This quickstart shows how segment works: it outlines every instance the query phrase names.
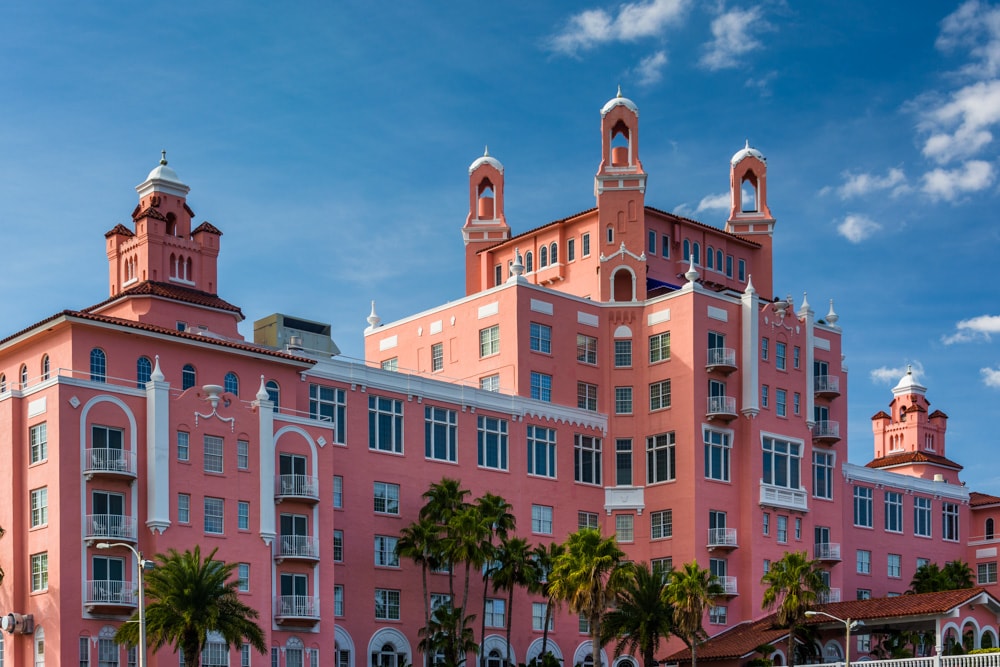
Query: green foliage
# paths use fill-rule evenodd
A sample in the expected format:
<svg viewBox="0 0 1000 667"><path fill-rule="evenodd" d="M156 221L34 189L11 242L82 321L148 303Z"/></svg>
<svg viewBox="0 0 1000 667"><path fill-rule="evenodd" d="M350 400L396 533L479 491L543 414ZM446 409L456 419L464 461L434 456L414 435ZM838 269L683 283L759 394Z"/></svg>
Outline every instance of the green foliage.
<svg viewBox="0 0 1000 667"><path fill-rule="evenodd" d="M556 657L550 652L546 652L534 658L526 664L521 662L518 667L562 667L562 659Z"/></svg>
<svg viewBox="0 0 1000 667"><path fill-rule="evenodd" d="M626 652L641 655L645 667L657 667L658 662L654 656L660 644L671 635L673 628L673 608L666 596L666 578L652 571L647 563L629 566L633 574L616 594L614 608L605 615L602 630L601 643L617 638L615 654Z"/></svg>
<svg viewBox="0 0 1000 667"><path fill-rule="evenodd" d="M995 648L984 648L974 649L967 652L970 655L979 654L996 653L1000 653L1000 648L993 647Z"/></svg>
<svg viewBox="0 0 1000 667"><path fill-rule="evenodd" d="M714 598L723 593L722 587L709 570L700 568L696 560L683 565L682 570L670 572L666 592L667 599L673 606L674 634L684 641L692 650L692 667L696 667L697 655L697 646L704 637L702 622L706 610L714 605Z"/></svg>
<svg viewBox="0 0 1000 667"><path fill-rule="evenodd" d="M452 607L448 605L440 605L434 611L427 626L417 631L420 638L418 646L428 657L443 653L444 658L443 665L450 667L461 667L466 661L465 656L469 653L477 653L479 648L470 625L475 618L474 614L466 616L461 608Z"/></svg>
<svg viewBox="0 0 1000 667"><path fill-rule="evenodd" d="M928 563L917 569L910 583L910 592L919 593L936 592L969 588L974 586L973 574L970 566L962 560L949 561L942 569L935 563Z"/></svg>
<svg viewBox="0 0 1000 667"><path fill-rule="evenodd" d="M797 633L801 634L801 625L807 609L817 603L820 594L829 590L822 577L822 570L818 561L808 559L806 552L786 552L781 559L773 563L768 572L761 578L761 583L767 586L762 599L763 607L767 609L777 608L777 622L779 626L789 628L787 655L795 655Z"/></svg>

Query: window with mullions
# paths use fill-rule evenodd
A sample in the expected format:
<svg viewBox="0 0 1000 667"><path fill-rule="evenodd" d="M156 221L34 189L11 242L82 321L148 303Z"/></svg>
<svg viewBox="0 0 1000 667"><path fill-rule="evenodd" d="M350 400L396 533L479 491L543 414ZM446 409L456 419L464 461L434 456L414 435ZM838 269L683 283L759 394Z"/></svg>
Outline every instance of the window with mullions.
<svg viewBox="0 0 1000 667"><path fill-rule="evenodd" d="M551 353L551 327L541 324L533 322L530 324L529 345L531 350L546 353Z"/></svg>
<svg viewBox="0 0 1000 667"><path fill-rule="evenodd" d="M579 434L575 434L574 455L574 479L578 482L597 485L601 485L601 438Z"/></svg>
<svg viewBox="0 0 1000 667"><path fill-rule="evenodd" d="M436 343L431 346L431 368L432 372L441 371L443 368L443 343Z"/></svg>
<svg viewBox="0 0 1000 667"><path fill-rule="evenodd" d="M224 391L237 396L239 395L239 377L233 372L227 372L224 378Z"/></svg>
<svg viewBox="0 0 1000 667"><path fill-rule="evenodd" d="M923 497L914 497L914 534L918 536L931 537L932 533L931 524L931 499Z"/></svg>
<svg viewBox="0 0 1000 667"><path fill-rule="evenodd" d="M224 473L223 462L223 439L216 436L205 435L203 441L203 468L205 472L220 473Z"/></svg>
<svg viewBox="0 0 1000 667"><path fill-rule="evenodd" d="M588 529L599 530L599 517L597 513L582 511L578 511L578 529Z"/></svg>
<svg viewBox="0 0 1000 667"><path fill-rule="evenodd" d="M651 525L651 539L662 539L672 537L672 510L662 510L650 513Z"/></svg>
<svg viewBox="0 0 1000 667"><path fill-rule="evenodd" d="M722 481L730 481L730 467L731 433L705 428L703 432L704 441L705 473L705 478Z"/></svg>
<svg viewBox="0 0 1000 667"><path fill-rule="evenodd" d="M194 366L190 364L185 364L182 369L182 390L185 390L194 387L196 383L196 372Z"/></svg>
<svg viewBox="0 0 1000 667"><path fill-rule="evenodd" d="M137 359L136 375L137 377L137 387L144 390L146 385L150 380L152 371L152 362L146 357L142 356Z"/></svg>
<svg viewBox="0 0 1000 667"><path fill-rule="evenodd" d="M556 429L527 425L527 460L528 474L552 478L556 478Z"/></svg>
<svg viewBox="0 0 1000 667"><path fill-rule="evenodd" d="M93 382L106 382L107 372L107 359L104 351L98 348L93 348L90 354L90 380Z"/></svg>
<svg viewBox="0 0 1000 667"><path fill-rule="evenodd" d="M342 389L314 384L310 384L309 392L310 402L310 418L332 423L334 442L341 444L345 443L346 431L346 392Z"/></svg>
<svg viewBox="0 0 1000 667"><path fill-rule="evenodd" d="M786 370L786 350L787 346L786 343L780 342L776 342L775 349L775 364L777 369L782 370Z"/></svg>
<svg viewBox="0 0 1000 667"><path fill-rule="evenodd" d="M553 530L553 509L551 506L537 505L532 505L532 533L551 535Z"/></svg>
<svg viewBox="0 0 1000 667"><path fill-rule="evenodd" d="M870 528L873 526L872 508L873 502L873 490L869 487L855 486L853 491L854 503L854 526Z"/></svg>
<svg viewBox="0 0 1000 667"><path fill-rule="evenodd" d="M369 395L369 448L373 450L403 454L403 404L402 400L385 398Z"/></svg>
<svg viewBox="0 0 1000 667"><path fill-rule="evenodd" d="M387 589L375 589L375 618L378 620L400 620L400 591Z"/></svg>
<svg viewBox="0 0 1000 667"><path fill-rule="evenodd" d="M205 497L204 502L204 532L208 534L224 534L224 500L220 498Z"/></svg>
<svg viewBox="0 0 1000 667"><path fill-rule="evenodd" d="M614 343L614 364L616 368L627 368L632 366L632 340L616 340Z"/></svg>
<svg viewBox="0 0 1000 667"><path fill-rule="evenodd" d="M492 417L480 416L477 418L478 424L478 434L477 445L478 463L480 467L502 470L508 470L508 425L507 420Z"/></svg>
<svg viewBox="0 0 1000 667"><path fill-rule="evenodd" d="M485 357L497 354L499 353L499 325L494 325L480 330L480 357Z"/></svg>
<svg viewBox="0 0 1000 667"><path fill-rule="evenodd" d="M457 462L457 411L433 406L425 406L425 457L429 459L452 462Z"/></svg>
<svg viewBox="0 0 1000 667"><path fill-rule="evenodd" d="M397 548L398 538L390 536L375 535L374 540L374 562L375 566L399 568L399 558L396 548Z"/></svg>
<svg viewBox="0 0 1000 667"><path fill-rule="evenodd" d="M615 414L632 414L633 408L633 388L629 386L627 387L615 387Z"/></svg>
<svg viewBox="0 0 1000 667"><path fill-rule="evenodd" d="M665 361L670 359L670 332L663 333L654 335L649 337L649 357L650 363Z"/></svg>
<svg viewBox="0 0 1000 667"><path fill-rule="evenodd" d="M47 423L43 422L29 427L29 460L31 464L38 463L47 460Z"/></svg>
<svg viewBox="0 0 1000 667"><path fill-rule="evenodd" d="M530 372L530 397L533 399L551 402L551 393L552 379L551 375L537 372Z"/></svg>
<svg viewBox="0 0 1000 667"><path fill-rule="evenodd" d="M884 495L885 525L885 531L899 533L903 532L903 497L901 493L890 491L886 491Z"/></svg>
<svg viewBox="0 0 1000 667"><path fill-rule="evenodd" d="M593 365L597 365L597 338L581 334L577 334L577 360L580 362Z"/></svg>
<svg viewBox="0 0 1000 667"><path fill-rule="evenodd" d="M660 482L673 481L675 477L675 438L674 431L647 437L647 483L651 484Z"/></svg>
<svg viewBox="0 0 1000 667"><path fill-rule="evenodd" d="M593 411L597 411L597 386L592 384L581 382L577 382L577 393L578 407L582 409Z"/></svg>
<svg viewBox="0 0 1000 667"><path fill-rule="evenodd" d="M942 539L949 541L959 541L959 507L957 503L944 502L942 509Z"/></svg>
<svg viewBox="0 0 1000 667"><path fill-rule="evenodd" d="M813 460L813 497L827 499L833 499L833 484L834 454L827 452L814 451L812 456Z"/></svg>
<svg viewBox="0 0 1000 667"><path fill-rule="evenodd" d="M633 448L632 439L618 438L615 442L615 483L619 486L631 486L633 482Z"/></svg>
<svg viewBox="0 0 1000 667"><path fill-rule="evenodd" d="M797 490L801 486L800 482L801 444L781 440L769 437L763 437L763 480L765 484Z"/></svg>
<svg viewBox="0 0 1000 667"><path fill-rule="evenodd" d="M399 499L400 488L398 484L380 482L376 481L373 486L374 492L374 510L376 513L396 515L400 514Z"/></svg>

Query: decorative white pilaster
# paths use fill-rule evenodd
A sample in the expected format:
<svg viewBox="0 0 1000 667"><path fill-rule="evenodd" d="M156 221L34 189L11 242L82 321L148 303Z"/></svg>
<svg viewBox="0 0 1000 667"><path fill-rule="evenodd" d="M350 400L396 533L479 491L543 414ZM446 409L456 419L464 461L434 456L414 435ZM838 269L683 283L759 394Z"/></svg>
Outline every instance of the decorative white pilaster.
<svg viewBox="0 0 1000 667"><path fill-rule="evenodd" d="M759 298L752 284L752 276L748 276L747 287L741 298L742 333L741 337L742 357L741 367L742 373L742 414L750 419L760 413L759 402L759 325L760 315Z"/></svg>
<svg viewBox="0 0 1000 667"><path fill-rule="evenodd" d="M814 312L808 304L807 296L804 292L803 302L797 314L803 323L806 340L805 350L806 378L806 424L811 430L815 424L815 374L814 363L815 319Z"/></svg>
<svg viewBox="0 0 1000 667"><path fill-rule="evenodd" d="M150 379L146 386L146 468L147 513L146 524L150 531L162 533L170 526L170 485L169 478L170 458L169 385L159 366L159 357L156 356L155 366Z"/></svg>
<svg viewBox="0 0 1000 667"><path fill-rule="evenodd" d="M265 379L262 374L260 387L255 397L259 420L259 437L260 503L260 537L269 547L276 536L275 485L275 455L273 418L274 412L274 404L269 399L265 384Z"/></svg>

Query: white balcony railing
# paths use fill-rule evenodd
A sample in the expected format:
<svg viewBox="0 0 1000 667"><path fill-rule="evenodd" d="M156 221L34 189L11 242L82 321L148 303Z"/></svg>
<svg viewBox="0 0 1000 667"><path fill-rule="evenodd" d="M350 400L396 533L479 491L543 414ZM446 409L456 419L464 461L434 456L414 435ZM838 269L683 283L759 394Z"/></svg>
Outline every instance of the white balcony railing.
<svg viewBox="0 0 1000 667"><path fill-rule="evenodd" d="M93 580L87 581L84 593L86 605L111 605L137 607L137 591L131 582L111 580Z"/></svg>
<svg viewBox="0 0 1000 667"><path fill-rule="evenodd" d="M817 594L817 604L827 604L841 601L841 588L830 588L826 592Z"/></svg>
<svg viewBox="0 0 1000 667"><path fill-rule="evenodd" d="M762 479L760 490L760 504L784 508L808 511L808 499L807 492L802 489L793 489L765 484Z"/></svg>
<svg viewBox="0 0 1000 667"><path fill-rule="evenodd" d="M282 595L279 598L276 612L277 616L285 618L299 618L308 619L319 618L319 598L310 596Z"/></svg>
<svg viewBox="0 0 1000 667"><path fill-rule="evenodd" d="M278 556L284 558L300 558L319 559L319 539L313 536L293 535L281 535L278 542Z"/></svg>
<svg viewBox="0 0 1000 667"><path fill-rule="evenodd" d="M318 478L314 476L289 474L284 475L279 475L276 481L276 487L275 492L277 496L281 496L300 497L318 500L319 496L318 487Z"/></svg>
<svg viewBox="0 0 1000 667"><path fill-rule="evenodd" d="M88 474L101 473L114 473L132 476L136 476L136 455L134 451L106 447L85 449L84 473Z"/></svg>
<svg viewBox="0 0 1000 667"><path fill-rule="evenodd" d="M728 396L711 396L707 398L707 416L736 416L736 398Z"/></svg>
<svg viewBox="0 0 1000 667"><path fill-rule="evenodd" d="M135 518L127 515L111 514L90 514L85 517L85 538L90 539L112 539L132 541L137 540L137 523Z"/></svg>
<svg viewBox="0 0 1000 667"><path fill-rule="evenodd" d="M812 437L819 439L840 439L839 421L822 420L815 423L812 430Z"/></svg>
<svg viewBox="0 0 1000 667"><path fill-rule="evenodd" d="M839 376L822 375L814 377L814 389L816 393L827 394L839 394Z"/></svg>
<svg viewBox="0 0 1000 667"><path fill-rule="evenodd" d="M720 348L707 348L707 361L706 366L711 367L715 367L736 368L736 353L734 348L718 347Z"/></svg>
<svg viewBox="0 0 1000 667"><path fill-rule="evenodd" d="M828 561L832 560L841 561L841 545L838 543L818 543L814 545L814 558L818 560Z"/></svg>
<svg viewBox="0 0 1000 667"><path fill-rule="evenodd" d="M737 547L737 530L734 528L710 528L708 531L708 548L721 547Z"/></svg>
<svg viewBox="0 0 1000 667"><path fill-rule="evenodd" d="M738 594L737 583L737 577L733 576L719 576L713 577L713 581L719 585L723 591L722 595L733 596Z"/></svg>
<svg viewBox="0 0 1000 667"><path fill-rule="evenodd" d="M939 665L943 667L1000 667L1000 653L985 653L981 654L948 656L944 654L938 658L932 656L915 658L880 660L864 660L864 667L935 667ZM824 667L844 667L844 662L830 662L824 664ZM855 664L854 655L852 650L852 664Z"/></svg>

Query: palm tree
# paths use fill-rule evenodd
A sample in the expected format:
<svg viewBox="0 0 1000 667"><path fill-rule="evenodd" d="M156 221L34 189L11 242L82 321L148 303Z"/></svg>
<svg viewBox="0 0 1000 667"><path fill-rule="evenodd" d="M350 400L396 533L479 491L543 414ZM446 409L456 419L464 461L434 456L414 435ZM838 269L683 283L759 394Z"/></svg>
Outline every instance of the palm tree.
<svg viewBox="0 0 1000 667"><path fill-rule="evenodd" d="M506 590L508 594L507 603L507 612L505 620L506 638L506 665L512 665L510 644L512 626L514 590L518 587L528 587L533 580L537 579L537 564L531 557L531 549L527 541L522 538L506 538L496 548L495 555L498 566L493 572L493 583L494 591Z"/></svg>
<svg viewBox="0 0 1000 667"><path fill-rule="evenodd" d="M549 575L556 561L565 551L564 545L554 542L545 545L539 545L531 552L536 564L535 574L537 579L529 585L529 591L542 594L546 599L545 615L543 621L543 641L540 656L544 657L548 652L548 633L554 607L558 606L559 600L553 597L551 593L551 581Z"/></svg>
<svg viewBox="0 0 1000 667"><path fill-rule="evenodd" d="M697 646L704 633L702 624L705 610L714 606L714 598L723 593L722 586L709 570L700 568L695 560L685 564L680 571L670 571L667 587L667 599L673 606L674 633L690 647L692 655L692 667L696 667Z"/></svg>
<svg viewBox="0 0 1000 667"><path fill-rule="evenodd" d="M471 571L472 567L480 568L490 555L484 553L482 547L486 533L490 530L489 526L485 523L476 507L472 505L467 505L453 515L446 528L445 546L448 562L453 564L464 563L464 588L461 605L461 609L467 609Z"/></svg>
<svg viewBox="0 0 1000 667"><path fill-rule="evenodd" d="M446 538L447 528L457 513L467 506L465 498L470 492L466 489L462 489L460 481L446 477L437 482L432 484L422 496L425 501L419 512L419 519L425 519L437 525L440 531L438 546L443 553L448 548L443 542ZM453 561L448 560L439 565L449 565L449 593L454 601L454 572Z"/></svg>
<svg viewBox="0 0 1000 667"><path fill-rule="evenodd" d="M659 663L654 656L661 642L669 637L673 630L673 608L666 595L667 586L666 579L658 572L654 573L646 563L632 566L633 576L616 595L614 608L604 617L602 642L617 638L615 654L626 652L642 655L644 667L656 667Z"/></svg>
<svg viewBox="0 0 1000 667"><path fill-rule="evenodd" d="M935 563L928 563L921 566L917 569L910 583L910 592L915 593L937 592L967 588L971 588L974 584L973 574L969 565L960 559L948 563L942 568Z"/></svg>
<svg viewBox="0 0 1000 667"><path fill-rule="evenodd" d="M571 611L585 616L589 622L592 647L593 667L601 666L601 624L603 616L613 600L618 590L622 588L630 577L630 569L621 567L625 554L618 547L614 537L604 539L598 530L583 528L569 535L565 545L565 552L556 558L550 576L550 594L553 598L566 601Z"/></svg>
<svg viewBox="0 0 1000 667"><path fill-rule="evenodd" d="M427 577L428 570L439 566L439 558L435 552L435 547L439 533L437 525L427 519L419 519L402 529L396 547L396 552L398 556L410 559L421 567L425 621L425 627L429 625L431 615Z"/></svg>
<svg viewBox="0 0 1000 667"><path fill-rule="evenodd" d="M974 582L973 573L970 566L965 562L960 559L956 559L945 564L941 571L948 587L946 590L954 590L974 587Z"/></svg>
<svg viewBox="0 0 1000 667"><path fill-rule="evenodd" d="M828 587L823 578L819 561L808 559L806 552L786 552L781 559L773 563L767 573L762 577L761 582L767 586L763 596L763 607L769 609L777 607L777 621L780 626L787 626L789 630L787 660L794 661L795 639L796 631L804 618L806 610L817 602L820 594L827 591Z"/></svg>
<svg viewBox="0 0 1000 667"><path fill-rule="evenodd" d="M476 500L476 507L483 522L491 528L484 533L483 541L480 545L484 563L492 563L495 559L494 554L495 546L493 542L494 534L501 541L505 540L516 525L516 520L512 512L512 505L499 495L487 493ZM487 591L491 574L491 568L485 567L482 574L483 584L483 606L481 618L481 639L486 637L486 617ZM485 655L480 654L480 665L485 664Z"/></svg>
<svg viewBox="0 0 1000 667"><path fill-rule="evenodd" d="M474 616L464 616L462 610L443 603L435 609L427 626L417 631L420 638L418 646L425 656L433 657L439 654L444 654L444 664L448 667L461 667L465 662L465 656L470 652L475 653L478 649L472 628L468 627L469 623L474 620Z"/></svg>
<svg viewBox="0 0 1000 667"><path fill-rule="evenodd" d="M181 553L174 549L156 556L157 566L146 575L146 605L145 616L147 637L154 651L167 644L183 651L185 667L197 667L209 632L217 632L231 649L246 641L263 655L266 650L263 631L256 622L258 612L241 601L237 592L239 583L232 576L237 564L214 560L217 548L203 560L198 546L193 550ZM130 621L120 626L115 637L119 643L134 646L139 643L138 611Z"/></svg>

